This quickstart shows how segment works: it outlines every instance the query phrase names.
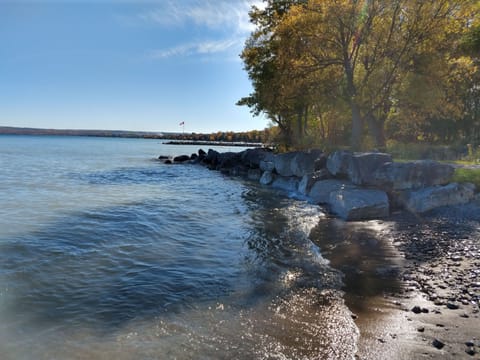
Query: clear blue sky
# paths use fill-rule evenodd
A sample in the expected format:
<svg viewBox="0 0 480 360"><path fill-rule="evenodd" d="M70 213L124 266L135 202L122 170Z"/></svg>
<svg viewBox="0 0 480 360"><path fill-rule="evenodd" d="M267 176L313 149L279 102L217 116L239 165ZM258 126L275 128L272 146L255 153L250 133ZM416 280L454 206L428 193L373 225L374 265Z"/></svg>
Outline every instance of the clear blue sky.
<svg viewBox="0 0 480 360"><path fill-rule="evenodd" d="M87 129L109 129L155 131L181 131L180 122L185 121L185 132L241 131L264 128L267 123L266 118L253 118L248 109L236 106L235 102L252 91L251 86L238 55L252 28L248 21L248 12L254 0L161 0L145 2L112 1L62 1L48 2L40 0L14 1L2 0L0 7L0 126Z"/></svg>

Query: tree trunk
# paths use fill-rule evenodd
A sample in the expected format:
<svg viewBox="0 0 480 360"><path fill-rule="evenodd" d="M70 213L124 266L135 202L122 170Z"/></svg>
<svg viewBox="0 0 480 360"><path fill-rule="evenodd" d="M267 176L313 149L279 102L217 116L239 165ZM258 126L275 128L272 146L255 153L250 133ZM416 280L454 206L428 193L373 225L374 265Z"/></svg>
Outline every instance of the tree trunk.
<svg viewBox="0 0 480 360"><path fill-rule="evenodd" d="M370 114L366 118L368 125L369 130L372 137L374 141L376 148L380 151L385 151L386 147L386 142L384 128L385 119L378 119L374 116Z"/></svg>
<svg viewBox="0 0 480 360"><path fill-rule="evenodd" d="M362 137L363 127L363 120L361 116L359 107L354 100L351 101L352 121L351 146L352 150L360 150Z"/></svg>

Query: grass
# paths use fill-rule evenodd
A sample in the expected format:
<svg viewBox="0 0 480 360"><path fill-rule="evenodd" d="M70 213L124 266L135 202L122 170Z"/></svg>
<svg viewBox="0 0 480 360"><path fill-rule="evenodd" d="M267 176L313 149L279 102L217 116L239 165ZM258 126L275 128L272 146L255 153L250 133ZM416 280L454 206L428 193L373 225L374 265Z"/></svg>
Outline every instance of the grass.
<svg viewBox="0 0 480 360"><path fill-rule="evenodd" d="M480 169L460 168L456 168L455 171L454 175L452 180L455 182L467 182L475 184L476 188L480 190Z"/></svg>

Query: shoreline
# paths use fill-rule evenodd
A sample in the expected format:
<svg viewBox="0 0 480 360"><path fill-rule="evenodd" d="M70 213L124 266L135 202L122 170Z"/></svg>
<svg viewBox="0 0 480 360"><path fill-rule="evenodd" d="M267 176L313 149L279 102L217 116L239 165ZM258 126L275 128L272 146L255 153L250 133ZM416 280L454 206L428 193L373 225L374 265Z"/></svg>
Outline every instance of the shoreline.
<svg viewBox="0 0 480 360"><path fill-rule="evenodd" d="M341 225L355 231L352 242L358 242L359 246L345 256L344 250L340 248L334 251L344 253L343 258L339 260L337 255L325 250L325 257L331 261L333 266L345 274L345 303L354 314L354 320L360 333L355 359L480 359L480 252L480 204L444 208L420 218L398 211L386 220L349 223ZM370 289L357 289L362 284L374 284ZM361 252L364 242L371 242L369 246ZM467 211L471 216L464 217Z"/></svg>

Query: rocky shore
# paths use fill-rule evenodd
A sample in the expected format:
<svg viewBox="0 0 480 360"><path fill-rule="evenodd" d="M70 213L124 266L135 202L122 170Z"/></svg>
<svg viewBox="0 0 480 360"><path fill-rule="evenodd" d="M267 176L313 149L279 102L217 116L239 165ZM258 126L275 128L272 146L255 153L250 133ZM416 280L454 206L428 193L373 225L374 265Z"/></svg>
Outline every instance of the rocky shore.
<svg viewBox="0 0 480 360"><path fill-rule="evenodd" d="M455 167L448 164L427 160L408 162L394 162L390 154L376 152L360 153L337 151L327 155L320 150L303 151L275 154L264 147L237 152L228 152L220 153L211 149L206 152L200 149L197 154L179 156L172 158L162 156L158 157L166 164L181 163L187 162L205 165L210 169L234 176L242 176L251 180L303 196L311 202L326 207L331 213L340 218L351 221L387 218L395 209L403 209L416 214L422 214L441 207L468 203L478 197L474 184L451 182Z"/></svg>
<svg viewBox="0 0 480 360"><path fill-rule="evenodd" d="M346 300L361 334L355 358L362 359L480 359L480 199L473 184L458 184L450 182L454 170L452 166L431 161L420 161L408 163L395 163L387 153L355 153L340 151L327 155L320 151L299 152L276 155L265 149L250 149L239 153L221 153L211 150L188 156L160 159L166 163L196 163L232 176L239 176L304 196L306 200L326 207L339 222L331 240L318 242L323 255L337 268L345 274ZM315 230L311 236L315 242Z"/></svg>

